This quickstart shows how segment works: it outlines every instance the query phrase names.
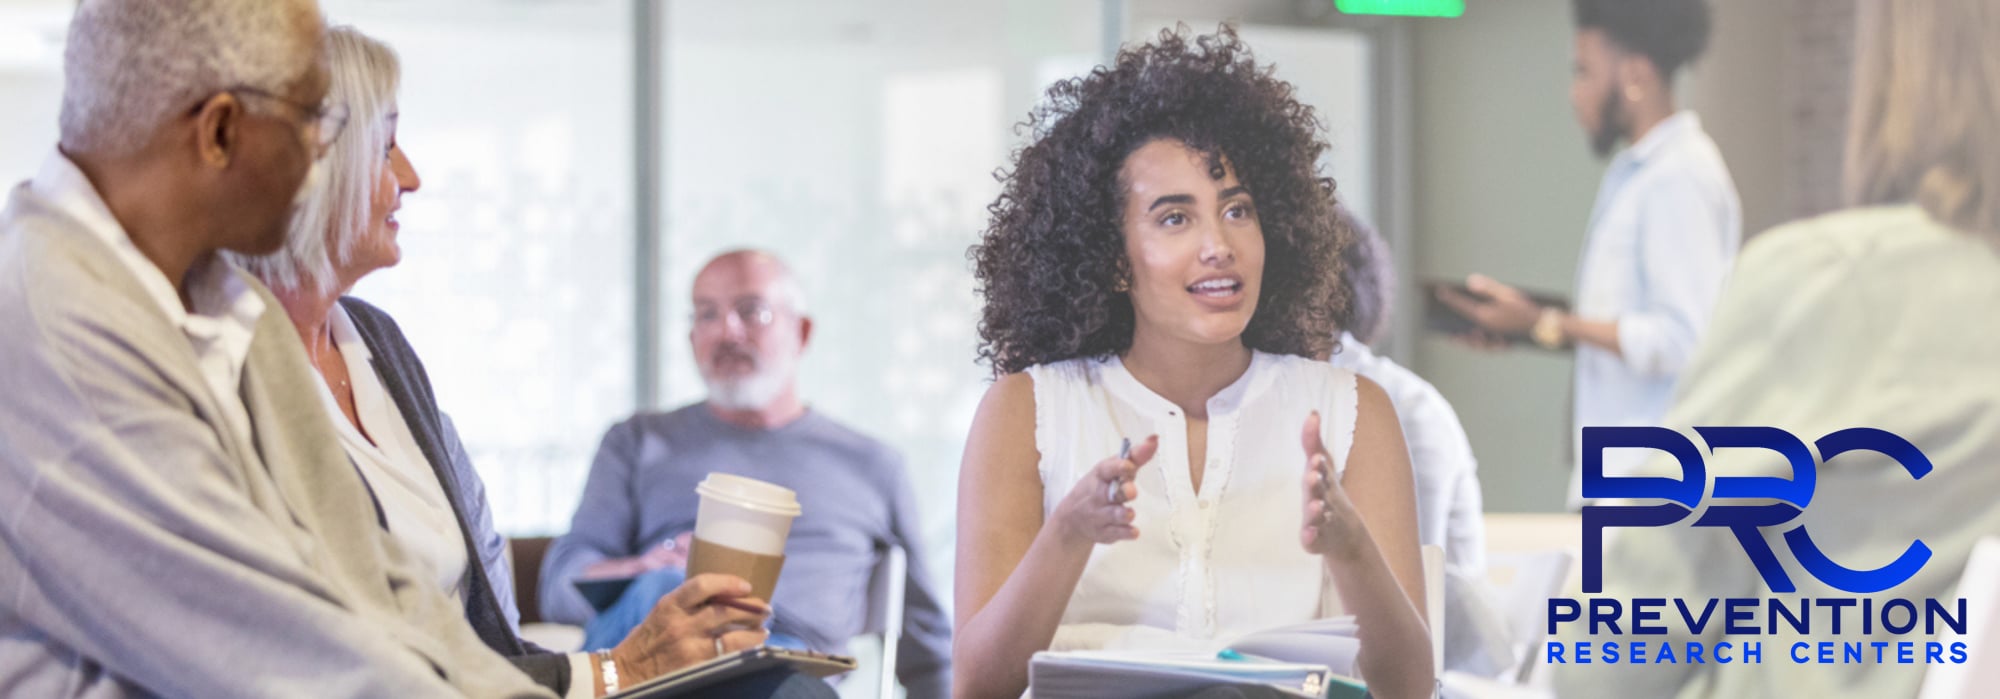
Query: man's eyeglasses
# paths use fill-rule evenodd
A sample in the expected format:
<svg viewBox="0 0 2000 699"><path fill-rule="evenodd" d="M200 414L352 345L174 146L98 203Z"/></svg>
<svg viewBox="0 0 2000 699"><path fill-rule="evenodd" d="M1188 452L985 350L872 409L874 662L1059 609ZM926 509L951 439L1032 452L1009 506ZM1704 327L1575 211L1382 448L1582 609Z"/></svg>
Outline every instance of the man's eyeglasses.
<svg viewBox="0 0 2000 699"><path fill-rule="evenodd" d="M244 86L238 86L224 91L243 97L254 97L282 104L295 110L302 118L305 127L310 129L310 136L306 141L313 150L316 158L324 157L341 133L349 118L349 112L343 104L309 106L259 88Z"/></svg>
<svg viewBox="0 0 2000 699"><path fill-rule="evenodd" d="M775 322L777 314L774 308L761 300L747 299L737 303L729 309L714 305L706 305L698 307L693 316L695 328L711 328L720 326L728 315L733 314L745 328L759 328L768 326Z"/></svg>

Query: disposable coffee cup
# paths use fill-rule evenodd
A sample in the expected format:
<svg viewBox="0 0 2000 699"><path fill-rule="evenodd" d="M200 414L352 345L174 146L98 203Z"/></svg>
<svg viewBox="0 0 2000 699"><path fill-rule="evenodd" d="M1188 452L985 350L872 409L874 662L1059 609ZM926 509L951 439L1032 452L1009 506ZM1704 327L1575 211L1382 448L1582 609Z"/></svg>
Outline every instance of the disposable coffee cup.
<svg viewBox="0 0 2000 699"><path fill-rule="evenodd" d="M769 601L774 590L784 561L785 546L793 520L802 513L795 491L762 481L723 473L711 473L696 488L699 499L696 525L688 561L688 576L712 573L735 575L752 583L754 596Z"/></svg>

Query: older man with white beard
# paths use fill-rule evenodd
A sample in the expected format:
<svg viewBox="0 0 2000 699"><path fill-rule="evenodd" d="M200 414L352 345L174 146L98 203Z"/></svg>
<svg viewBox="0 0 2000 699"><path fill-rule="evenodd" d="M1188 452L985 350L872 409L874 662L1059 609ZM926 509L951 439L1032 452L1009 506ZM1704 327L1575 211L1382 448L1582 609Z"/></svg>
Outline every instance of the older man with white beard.
<svg viewBox="0 0 2000 699"><path fill-rule="evenodd" d="M906 606L897 675L912 697L948 697L950 627L929 577L916 528L919 521L901 459L891 448L807 407L797 392L797 366L813 330L796 281L781 260L762 251L740 250L722 254L705 265L693 283L694 318L689 340L709 395L705 401L667 412L643 412L612 427L602 441L570 531L553 544L542 571L540 601L544 616L556 622L589 624L587 644L617 641L684 573L685 554L697 511L696 485L710 473L739 474L796 490L803 512L791 529L783 572L773 597L772 643L840 653L863 626L869 578L880 544L902 546L909 554ZM618 602L600 616L573 586L577 579L638 577Z"/></svg>

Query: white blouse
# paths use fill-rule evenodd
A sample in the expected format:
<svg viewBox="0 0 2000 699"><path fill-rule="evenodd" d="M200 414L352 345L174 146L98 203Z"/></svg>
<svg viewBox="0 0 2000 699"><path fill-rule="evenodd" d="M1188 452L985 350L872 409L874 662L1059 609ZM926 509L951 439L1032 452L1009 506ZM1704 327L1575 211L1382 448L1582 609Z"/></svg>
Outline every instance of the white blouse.
<svg viewBox="0 0 2000 699"><path fill-rule="evenodd" d="M1036 437L1046 513L1050 511L1097 462L1117 454L1122 440L1159 435L1159 452L1135 477L1139 495L1133 502L1139 539L1096 546L1063 616L1050 650L1103 649L1212 650L1246 633L1341 613L1319 556L1306 553L1299 543L1306 458L1298 435L1311 410L1322 414L1322 438L1331 453L1337 478L1344 474L1358 407L1354 373L1306 358L1256 353L1243 376L1208 401L1207 461L1201 491L1193 490L1185 418L1177 406L1139 383L1118 359L1078 359L1029 368L1036 401Z"/></svg>
<svg viewBox="0 0 2000 699"><path fill-rule="evenodd" d="M468 562L465 542L453 508L432 466L417 444L401 412L372 366L372 355L344 309L336 303L329 317L330 331L347 368L359 418L367 437L345 418L335 398L323 381L319 383L321 398L336 427L343 447L380 503L388 524L388 530L413 557L432 568L440 588L455 601L461 601Z"/></svg>

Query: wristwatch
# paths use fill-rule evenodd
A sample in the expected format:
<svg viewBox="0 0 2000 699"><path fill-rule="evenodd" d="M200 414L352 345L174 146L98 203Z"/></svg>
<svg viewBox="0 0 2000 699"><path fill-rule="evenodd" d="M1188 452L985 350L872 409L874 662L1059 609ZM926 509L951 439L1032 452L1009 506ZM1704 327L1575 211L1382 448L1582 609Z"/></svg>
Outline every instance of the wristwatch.
<svg viewBox="0 0 2000 699"><path fill-rule="evenodd" d="M1542 310L1530 332L1530 337L1537 345L1550 350L1557 350L1563 347L1567 339L1562 329L1562 312L1555 308L1549 307Z"/></svg>

